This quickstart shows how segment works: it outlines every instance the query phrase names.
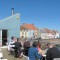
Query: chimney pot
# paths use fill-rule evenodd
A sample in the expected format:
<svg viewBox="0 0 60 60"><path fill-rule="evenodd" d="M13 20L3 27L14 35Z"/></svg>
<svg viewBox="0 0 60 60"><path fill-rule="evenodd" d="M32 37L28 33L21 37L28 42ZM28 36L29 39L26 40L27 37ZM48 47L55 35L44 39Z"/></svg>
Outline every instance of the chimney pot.
<svg viewBox="0 0 60 60"><path fill-rule="evenodd" d="M12 8L12 15L14 15L14 8Z"/></svg>

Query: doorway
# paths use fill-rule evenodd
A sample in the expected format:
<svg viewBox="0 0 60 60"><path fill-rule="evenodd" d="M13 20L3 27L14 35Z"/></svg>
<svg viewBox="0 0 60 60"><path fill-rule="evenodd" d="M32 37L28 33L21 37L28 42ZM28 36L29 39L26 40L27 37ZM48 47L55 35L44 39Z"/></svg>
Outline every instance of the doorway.
<svg viewBox="0 0 60 60"><path fill-rule="evenodd" d="M7 43L7 30L2 30L2 46L5 46Z"/></svg>

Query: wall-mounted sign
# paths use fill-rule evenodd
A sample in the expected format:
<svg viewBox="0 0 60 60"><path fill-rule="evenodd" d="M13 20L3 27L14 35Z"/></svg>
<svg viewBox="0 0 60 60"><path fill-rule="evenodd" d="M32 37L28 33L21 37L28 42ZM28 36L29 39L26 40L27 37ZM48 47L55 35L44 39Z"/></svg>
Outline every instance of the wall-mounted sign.
<svg viewBox="0 0 60 60"><path fill-rule="evenodd" d="M16 16L17 19L19 19L19 16Z"/></svg>

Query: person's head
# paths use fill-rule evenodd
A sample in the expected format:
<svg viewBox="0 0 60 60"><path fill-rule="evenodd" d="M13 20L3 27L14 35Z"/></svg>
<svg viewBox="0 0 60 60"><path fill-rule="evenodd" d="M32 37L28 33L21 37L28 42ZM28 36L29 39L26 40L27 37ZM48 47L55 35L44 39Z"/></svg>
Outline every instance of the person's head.
<svg viewBox="0 0 60 60"><path fill-rule="evenodd" d="M17 42L17 38L16 37L13 39L16 43Z"/></svg>
<svg viewBox="0 0 60 60"><path fill-rule="evenodd" d="M11 38L13 41L14 37L14 36L12 36Z"/></svg>
<svg viewBox="0 0 60 60"><path fill-rule="evenodd" d="M32 44L33 47L37 47L38 46L38 42L36 41L35 40Z"/></svg>
<svg viewBox="0 0 60 60"><path fill-rule="evenodd" d="M17 42L21 41L20 40L20 38L17 38Z"/></svg>
<svg viewBox="0 0 60 60"><path fill-rule="evenodd" d="M53 43L47 43L47 48L51 48L55 46L55 44Z"/></svg>
<svg viewBox="0 0 60 60"><path fill-rule="evenodd" d="M38 46L41 47L41 43L38 39Z"/></svg>
<svg viewBox="0 0 60 60"><path fill-rule="evenodd" d="M29 41L27 39L24 41Z"/></svg>
<svg viewBox="0 0 60 60"><path fill-rule="evenodd" d="M26 41L29 39L25 38L25 42Z"/></svg>
<svg viewBox="0 0 60 60"><path fill-rule="evenodd" d="M17 38L15 37L14 36L13 41L17 42Z"/></svg>

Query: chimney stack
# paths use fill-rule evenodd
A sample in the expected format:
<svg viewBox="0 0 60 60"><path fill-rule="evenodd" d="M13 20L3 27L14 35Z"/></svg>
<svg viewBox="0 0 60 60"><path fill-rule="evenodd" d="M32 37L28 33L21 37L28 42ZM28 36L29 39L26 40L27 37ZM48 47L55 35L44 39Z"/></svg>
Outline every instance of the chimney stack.
<svg viewBox="0 0 60 60"><path fill-rule="evenodd" d="M14 15L14 8L12 8L12 15Z"/></svg>

